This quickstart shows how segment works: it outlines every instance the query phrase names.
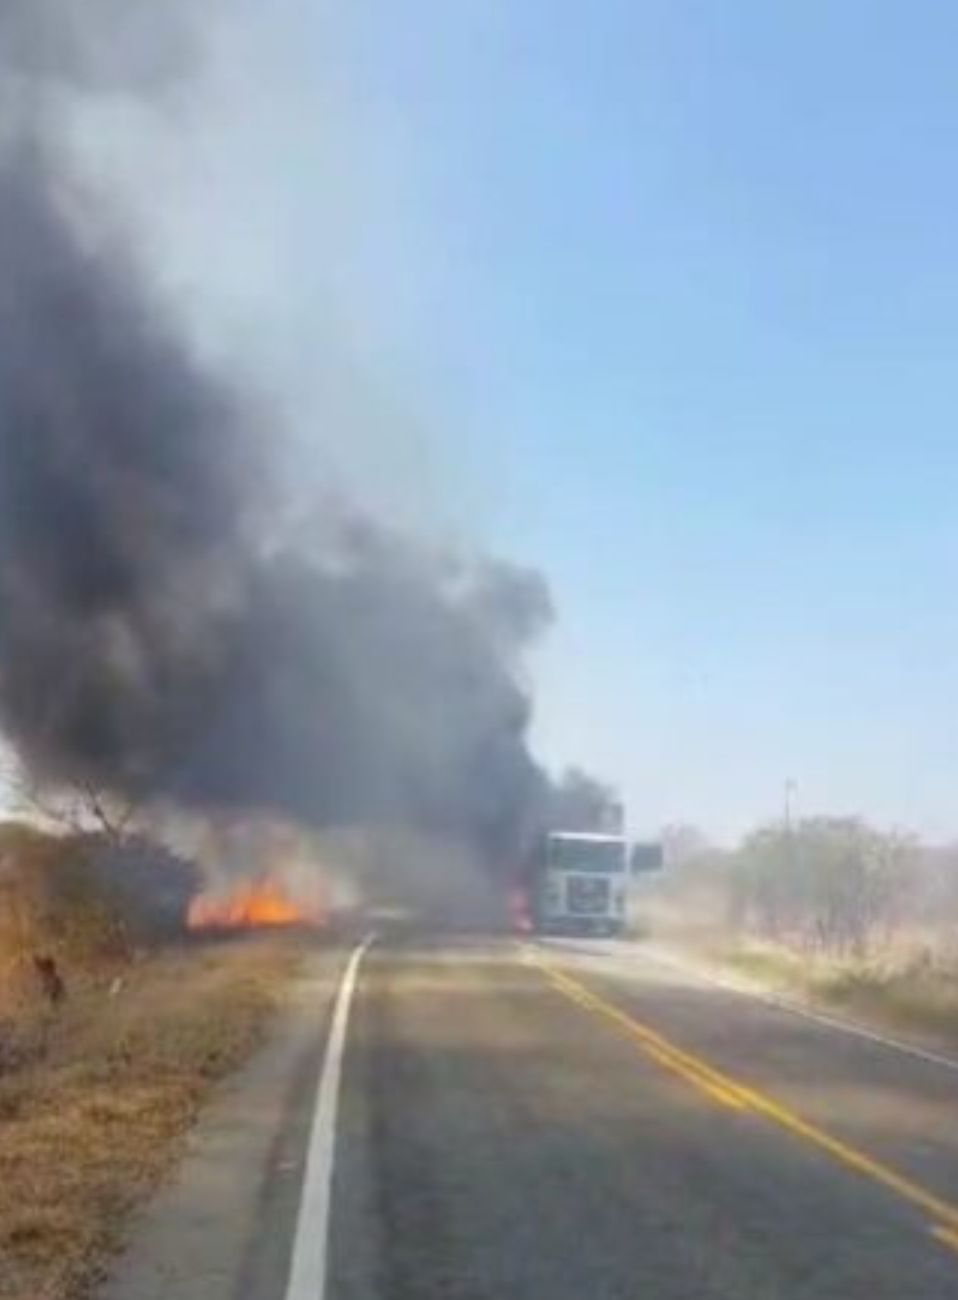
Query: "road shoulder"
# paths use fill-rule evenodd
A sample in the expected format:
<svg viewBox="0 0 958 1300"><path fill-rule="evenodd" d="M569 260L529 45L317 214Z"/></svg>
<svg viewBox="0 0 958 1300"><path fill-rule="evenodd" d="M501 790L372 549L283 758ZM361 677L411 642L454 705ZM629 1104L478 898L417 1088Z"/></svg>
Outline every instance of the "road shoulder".
<svg viewBox="0 0 958 1300"><path fill-rule="evenodd" d="M99 1294L99 1300L226 1300L239 1294L252 1296L287 1265L292 1207L298 1202L305 1142L324 1028L339 975L341 955L326 951L311 957L263 1046L245 1066L222 1085L189 1137L186 1154L173 1178L138 1216L126 1250ZM279 1229L264 1237L261 1230L266 1219Z"/></svg>
<svg viewBox="0 0 958 1300"><path fill-rule="evenodd" d="M683 972L724 990L755 998L786 1012L803 1017L835 1031L867 1040L958 1074L958 1052L955 1043L929 1031L918 1028L905 1029L879 1014L867 1015L860 1011L845 1012L801 985L786 985L779 981L763 980L755 975L743 973L732 964L706 958L701 954L675 946L658 943L642 943L642 955L647 959Z"/></svg>

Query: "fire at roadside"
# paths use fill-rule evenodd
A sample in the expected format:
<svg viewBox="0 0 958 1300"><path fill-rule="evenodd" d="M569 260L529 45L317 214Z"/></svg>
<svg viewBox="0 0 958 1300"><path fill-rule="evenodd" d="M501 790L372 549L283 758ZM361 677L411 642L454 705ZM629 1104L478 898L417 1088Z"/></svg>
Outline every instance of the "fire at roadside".
<svg viewBox="0 0 958 1300"><path fill-rule="evenodd" d="M226 933L251 930L281 930L300 929L318 931L328 925L329 909L318 900L306 903L297 898L280 877L265 875L251 880L243 880L229 887L205 891L194 897L188 906L186 920L187 928L195 933Z"/></svg>
<svg viewBox="0 0 958 1300"><path fill-rule="evenodd" d="M4 1019L45 1001L56 1008L81 984L112 985L150 954L182 946L183 940L253 932L296 931L315 935L329 928L341 896L314 863L292 855L264 857L254 866L249 844L231 872L214 862L179 853L141 835L113 836L102 833L55 833L21 821L0 822L0 1041ZM232 845L239 854L240 837L233 832ZM256 847L262 850L264 836L260 830ZM49 996L56 982L57 997Z"/></svg>
<svg viewBox="0 0 958 1300"><path fill-rule="evenodd" d="M240 1064L258 1046L299 967L306 943L312 948L323 913L289 888L279 867L255 880L217 878L186 858L137 836L116 837L102 833L55 833L24 822L0 821L0 1261L0 1300L68 1300L88 1294L123 1229L127 1214L169 1169L183 1134L215 1081ZM191 916L200 928L186 929Z"/></svg>

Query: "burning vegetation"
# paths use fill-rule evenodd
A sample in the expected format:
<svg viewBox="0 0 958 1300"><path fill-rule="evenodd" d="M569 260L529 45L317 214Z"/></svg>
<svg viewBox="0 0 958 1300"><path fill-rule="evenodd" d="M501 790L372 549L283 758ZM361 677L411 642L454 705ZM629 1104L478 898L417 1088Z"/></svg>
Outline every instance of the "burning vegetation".
<svg viewBox="0 0 958 1300"><path fill-rule="evenodd" d="M231 888L211 890L197 895L188 906L187 925L193 931L227 931L280 928L321 928L327 920L327 911L317 904L307 905L297 900L287 885L278 877L265 876L254 879L237 881Z"/></svg>

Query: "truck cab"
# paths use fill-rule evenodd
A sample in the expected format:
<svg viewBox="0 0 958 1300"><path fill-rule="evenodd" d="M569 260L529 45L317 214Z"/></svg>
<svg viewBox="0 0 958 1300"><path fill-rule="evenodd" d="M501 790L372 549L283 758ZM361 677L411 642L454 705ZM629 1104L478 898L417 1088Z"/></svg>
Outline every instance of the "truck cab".
<svg viewBox="0 0 958 1300"><path fill-rule="evenodd" d="M630 872L628 842L622 835L591 832L553 831L544 836L537 870L534 897L535 928L544 933L617 935L623 931L627 915Z"/></svg>

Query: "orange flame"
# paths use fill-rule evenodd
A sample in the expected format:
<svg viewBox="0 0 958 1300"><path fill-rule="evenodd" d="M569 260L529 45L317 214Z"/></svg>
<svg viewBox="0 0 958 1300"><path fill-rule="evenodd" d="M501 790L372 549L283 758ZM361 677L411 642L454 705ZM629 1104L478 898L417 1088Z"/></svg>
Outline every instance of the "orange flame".
<svg viewBox="0 0 958 1300"><path fill-rule="evenodd" d="M230 930L256 928L273 928L320 925L324 919L318 907L306 907L296 902L282 882L273 877L268 876L251 881L241 882L228 892L219 891L202 893L191 901L187 916L188 927L195 930L204 929Z"/></svg>

